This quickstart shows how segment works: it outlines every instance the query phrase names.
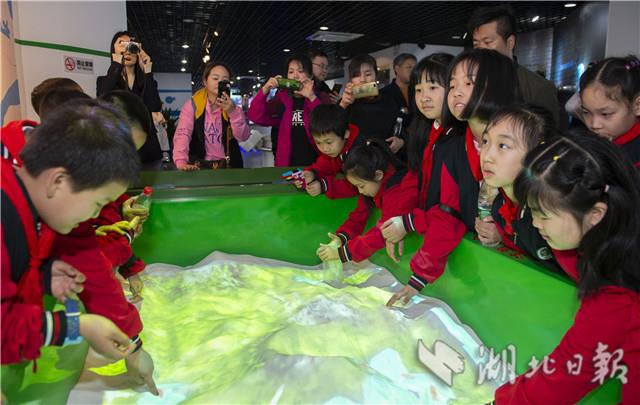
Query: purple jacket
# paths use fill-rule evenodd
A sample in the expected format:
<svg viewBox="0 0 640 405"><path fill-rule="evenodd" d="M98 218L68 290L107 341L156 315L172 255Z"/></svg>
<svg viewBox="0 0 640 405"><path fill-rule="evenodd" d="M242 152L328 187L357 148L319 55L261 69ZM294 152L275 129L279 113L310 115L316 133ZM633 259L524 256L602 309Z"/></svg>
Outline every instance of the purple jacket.
<svg viewBox="0 0 640 405"><path fill-rule="evenodd" d="M278 135L277 151L275 158L275 166L284 167L289 166L292 145L291 138L291 125L293 110L293 99L289 96L287 92L279 91L271 101L267 102L266 97L260 89L253 100L246 116L252 121L263 126L279 126ZM313 102L305 99L304 103L303 120L308 139L311 144L317 151L317 148L309 132L310 113L316 107L321 104L321 99L317 97ZM284 111L280 119L272 118L270 111L274 110L274 106L278 103L284 105Z"/></svg>

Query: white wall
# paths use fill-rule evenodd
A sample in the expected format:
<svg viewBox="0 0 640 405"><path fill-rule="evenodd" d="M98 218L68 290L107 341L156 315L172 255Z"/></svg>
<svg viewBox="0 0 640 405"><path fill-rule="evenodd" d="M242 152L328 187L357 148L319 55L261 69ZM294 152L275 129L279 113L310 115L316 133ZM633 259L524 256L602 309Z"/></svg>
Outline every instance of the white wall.
<svg viewBox="0 0 640 405"><path fill-rule="evenodd" d="M191 75L188 73L153 73L158 85L159 94L163 104L163 109L168 108L172 110L172 116L177 117L182 106L192 95Z"/></svg>
<svg viewBox="0 0 640 405"><path fill-rule="evenodd" d="M376 59L377 67L382 70L386 69L390 69L390 77L392 80L395 76L393 69L393 60L399 53L406 53L413 54L417 59L419 61L426 56L438 52L446 52L455 56L463 50L463 47L457 47L441 45L426 45L423 50L415 44L403 43L369 54ZM344 64L345 78L348 78L348 66L351 60L347 60Z"/></svg>
<svg viewBox="0 0 640 405"><path fill-rule="evenodd" d="M115 32L126 29L126 1L76 1L72 2L56 1L37 2L25 1L14 1L14 21L15 37L19 40L56 44L108 52L111 39ZM30 104L30 94L33 88L43 80L50 77L67 77L78 82L87 94L95 97L97 76L106 74L110 61L110 57L85 54L81 52L75 52L41 47L16 44L16 54L20 93L22 118L38 119ZM93 62L93 73L67 72L64 65L64 56L79 57Z"/></svg>
<svg viewBox="0 0 640 405"><path fill-rule="evenodd" d="M636 1L613 1L608 3L609 5L608 23L605 54L606 57L615 56L625 56L629 54L640 55L640 2Z"/></svg>

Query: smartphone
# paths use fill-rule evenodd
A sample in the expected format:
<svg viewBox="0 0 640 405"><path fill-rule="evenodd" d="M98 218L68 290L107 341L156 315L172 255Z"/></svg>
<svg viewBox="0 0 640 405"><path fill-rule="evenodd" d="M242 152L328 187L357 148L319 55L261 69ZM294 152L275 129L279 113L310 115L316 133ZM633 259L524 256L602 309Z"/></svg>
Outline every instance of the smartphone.
<svg viewBox="0 0 640 405"><path fill-rule="evenodd" d="M331 91L332 93L336 93L339 94L342 88L342 84L338 83L335 83Z"/></svg>
<svg viewBox="0 0 640 405"><path fill-rule="evenodd" d="M278 89L298 90L302 89L302 83L299 81L292 79L279 78L277 79L278 83Z"/></svg>
<svg viewBox="0 0 640 405"><path fill-rule="evenodd" d="M379 94L378 88L378 84L375 82L371 82L362 84L352 87L352 93L354 98L356 99L368 97L373 97Z"/></svg>
<svg viewBox="0 0 640 405"><path fill-rule="evenodd" d="M231 95L231 86L229 81L225 80L223 81L219 81L218 86L218 98L219 96L220 98L223 93L227 93L227 95L230 99Z"/></svg>

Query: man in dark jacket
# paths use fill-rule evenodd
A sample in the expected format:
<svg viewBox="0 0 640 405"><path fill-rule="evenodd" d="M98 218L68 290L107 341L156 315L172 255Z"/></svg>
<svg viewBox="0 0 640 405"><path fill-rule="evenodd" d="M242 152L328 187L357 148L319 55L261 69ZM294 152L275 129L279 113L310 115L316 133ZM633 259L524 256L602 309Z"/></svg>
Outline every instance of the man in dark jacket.
<svg viewBox="0 0 640 405"><path fill-rule="evenodd" d="M468 22L468 33L472 35L474 48L494 49L518 63L514 56L514 50L516 43L516 21L512 9L508 6L495 6L493 7L479 7L473 13ZM531 71L522 66L518 66L517 71L520 89L525 102L545 108L553 115L558 129L563 130L568 128L568 116L565 110L560 106L557 96L557 90L554 84L537 73Z"/></svg>

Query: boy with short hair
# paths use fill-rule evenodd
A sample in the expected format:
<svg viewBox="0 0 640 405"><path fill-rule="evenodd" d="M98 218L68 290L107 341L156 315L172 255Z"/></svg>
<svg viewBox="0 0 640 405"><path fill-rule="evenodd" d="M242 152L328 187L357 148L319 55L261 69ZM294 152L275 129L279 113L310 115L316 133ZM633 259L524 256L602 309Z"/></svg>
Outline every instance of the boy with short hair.
<svg viewBox="0 0 640 405"><path fill-rule="evenodd" d="M53 293L54 277L60 277L67 286L65 294L54 294L59 300L82 291L81 282L85 280L68 263L63 269L51 267L52 276L43 277L47 272L46 264L54 231L65 234L82 222L97 214L102 206L118 197L136 178L139 168L136 151L131 140L130 130L118 115L102 104L90 99L61 108L45 123L34 129L29 141L20 155L24 165L15 169L7 159L1 159L2 191L2 249L1 253L2 295L2 365L38 359L41 347L47 345L63 345L65 341L72 343L84 336L96 351L115 359L123 358L133 350L130 339L108 319L98 315L43 311L43 289Z"/></svg>
<svg viewBox="0 0 640 405"><path fill-rule="evenodd" d="M358 195L357 189L344 178L339 179L335 176L342 172L342 167L344 160L351 149L359 140L359 130L357 126L348 123L347 113L344 109L334 104L324 104L317 107L312 111L310 119L310 132L320 153L315 163L305 168L303 172L306 183L306 190L309 195L316 196L322 193L331 199L352 197Z"/></svg>

